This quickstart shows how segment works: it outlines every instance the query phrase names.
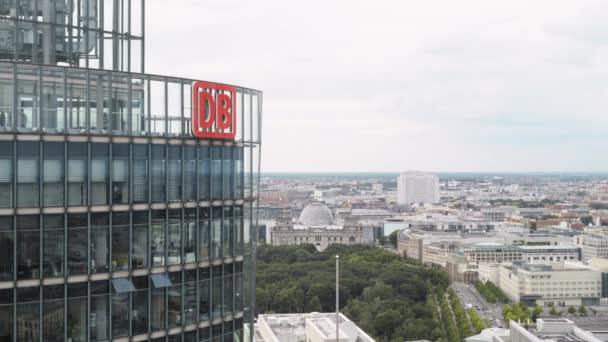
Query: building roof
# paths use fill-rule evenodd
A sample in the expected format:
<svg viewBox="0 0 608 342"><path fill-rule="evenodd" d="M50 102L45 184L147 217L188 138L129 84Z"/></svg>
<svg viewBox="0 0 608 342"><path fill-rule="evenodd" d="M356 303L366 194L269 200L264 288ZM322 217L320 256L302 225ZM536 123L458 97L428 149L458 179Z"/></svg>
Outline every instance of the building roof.
<svg viewBox="0 0 608 342"><path fill-rule="evenodd" d="M299 218L299 223L306 226L327 226L332 225L333 221L333 216L330 210L323 202L315 201L306 206L302 211Z"/></svg>

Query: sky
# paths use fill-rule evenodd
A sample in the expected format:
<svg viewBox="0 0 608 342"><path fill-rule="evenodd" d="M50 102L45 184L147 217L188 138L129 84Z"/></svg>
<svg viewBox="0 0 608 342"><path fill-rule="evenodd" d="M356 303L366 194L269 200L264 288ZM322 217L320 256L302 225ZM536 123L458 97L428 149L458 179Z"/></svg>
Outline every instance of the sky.
<svg viewBox="0 0 608 342"><path fill-rule="evenodd" d="M608 171L608 19L608 1L570 0L499 1L321 0L292 1L278 0L235 1L183 0L178 1L146 0L146 72L236 84L264 91L262 158L262 171L324 172L335 171L346 172L419 170L432 171Z"/></svg>

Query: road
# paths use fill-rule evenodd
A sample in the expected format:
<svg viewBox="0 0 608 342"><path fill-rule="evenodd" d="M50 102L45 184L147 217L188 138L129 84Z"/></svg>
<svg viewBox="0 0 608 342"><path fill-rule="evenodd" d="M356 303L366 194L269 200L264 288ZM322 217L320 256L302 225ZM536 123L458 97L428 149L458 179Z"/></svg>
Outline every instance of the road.
<svg viewBox="0 0 608 342"><path fill-rule="evenodd" d="M502 306L498 304L487 303L472 284L469 284L454 282L449 286L454 289L463 307L467 308L467 304L471 304L476 310L482 319L487 319L494 327L501 327L503 326L501 309L502 311ZM498 324L496 320L500 320Z"/></svg>

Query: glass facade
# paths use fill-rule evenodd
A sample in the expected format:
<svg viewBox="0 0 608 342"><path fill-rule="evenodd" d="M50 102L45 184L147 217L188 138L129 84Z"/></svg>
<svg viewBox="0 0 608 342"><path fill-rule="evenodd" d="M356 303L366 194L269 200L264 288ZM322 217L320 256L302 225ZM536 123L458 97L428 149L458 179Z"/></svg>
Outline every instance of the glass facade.
<svg viewBox="0 0 608 342"><path fill-rule="evenodd" d="M256 225L261 137L262 93L255 90L236 86L236 137L232 140L196 138L192 132L192 86L195 80L144 74L144 0L0 1L0 74L0 341L106 341L129 337L139 341L243 341L253 318L256 234L250 232Z"/></svg>

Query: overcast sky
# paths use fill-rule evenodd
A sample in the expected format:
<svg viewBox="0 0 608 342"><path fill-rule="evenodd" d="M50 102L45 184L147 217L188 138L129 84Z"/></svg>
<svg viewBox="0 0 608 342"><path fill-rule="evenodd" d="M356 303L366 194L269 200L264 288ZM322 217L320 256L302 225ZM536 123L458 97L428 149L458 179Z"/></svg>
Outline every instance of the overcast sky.
<svg viewBox="0 0 608 342"><path fill-rule="evenodd" d="M262 170L267 171L396 171L412 169L434 171L608 171L608 0L494 1L315 0L297 1L275 0L238 1L176 0L147 0L147 72L232 83L264 91L263 151Z"/></svg>

